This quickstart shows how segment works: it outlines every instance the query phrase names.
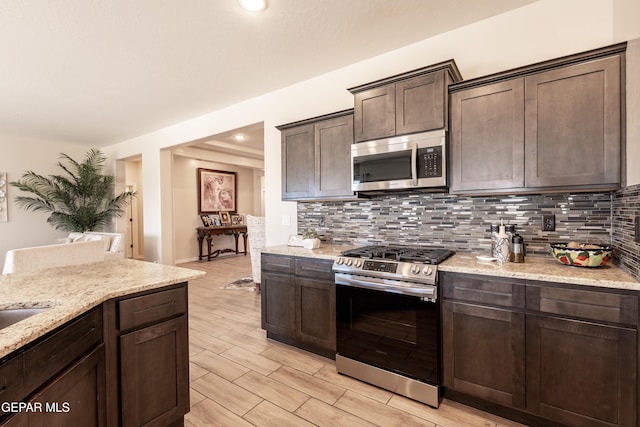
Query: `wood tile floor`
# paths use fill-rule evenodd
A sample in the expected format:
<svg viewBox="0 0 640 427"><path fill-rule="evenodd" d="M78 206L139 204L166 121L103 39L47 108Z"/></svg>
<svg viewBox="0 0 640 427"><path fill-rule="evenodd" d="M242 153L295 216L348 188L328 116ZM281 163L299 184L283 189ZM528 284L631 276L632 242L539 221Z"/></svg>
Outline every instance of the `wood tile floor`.
<svg viewBox="0 0 640 427"><path fill-rule="evenodd" d="M397 426L458 427L465 426L516 427L521 425L445 399L438 410L336 373L334 361L267 339L260 325L260 295L251 291L223 289L225 285L251 274L250 256L228 256L209 262L190 262L179 266L206 271L207 277L189 282L190 366L191 412L185 416L185 426L234 426L297 426Z"/></svg>

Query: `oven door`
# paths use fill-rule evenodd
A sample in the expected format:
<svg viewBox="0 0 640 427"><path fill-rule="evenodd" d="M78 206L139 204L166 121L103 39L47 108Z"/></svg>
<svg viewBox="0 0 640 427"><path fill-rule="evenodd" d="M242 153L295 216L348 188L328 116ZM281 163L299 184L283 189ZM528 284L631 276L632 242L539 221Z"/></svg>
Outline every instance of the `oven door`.
<svg viewBox="0 0 640 427"><path fill-rule="evenodd" d="M440 383L439 368L440 364L439 347L439 305L419 297L336 284L337 331L337 353L342 356L398 374L436 385Z"/></svg>

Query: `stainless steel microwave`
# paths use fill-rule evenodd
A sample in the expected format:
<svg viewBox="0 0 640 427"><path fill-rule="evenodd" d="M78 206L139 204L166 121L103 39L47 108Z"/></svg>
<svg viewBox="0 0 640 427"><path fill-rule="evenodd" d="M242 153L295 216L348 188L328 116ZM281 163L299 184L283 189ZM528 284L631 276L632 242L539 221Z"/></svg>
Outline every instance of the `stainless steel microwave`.
<svg viewBox="0 0 640 427"><path fill-rule="evenodd" d="M351 145L352 171L352 190L359 192L387 190L398 190L418 188L443 188L447 186L446 153L446 130L440 130L414 134L358 143Z"/></svg>

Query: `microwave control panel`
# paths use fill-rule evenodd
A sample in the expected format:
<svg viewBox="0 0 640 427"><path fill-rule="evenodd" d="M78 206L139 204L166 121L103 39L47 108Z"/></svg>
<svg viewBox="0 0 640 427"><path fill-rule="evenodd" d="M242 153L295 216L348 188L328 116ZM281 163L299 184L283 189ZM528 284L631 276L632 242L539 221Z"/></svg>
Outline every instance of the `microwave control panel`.
<svg viewBox="0 0 640 427"><path fill-rule="evenodd" d="M443 163L442 146L436 146L432 147L420 148L418 151L418 178L425 178L442 177L443 171Z"/></svg>

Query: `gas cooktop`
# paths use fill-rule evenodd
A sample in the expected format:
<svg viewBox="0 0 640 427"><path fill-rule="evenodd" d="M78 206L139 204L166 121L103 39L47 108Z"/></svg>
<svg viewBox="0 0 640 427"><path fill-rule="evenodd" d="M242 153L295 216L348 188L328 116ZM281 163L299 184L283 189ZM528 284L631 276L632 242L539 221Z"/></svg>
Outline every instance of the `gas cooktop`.
<svg viewBox="0 0 640 427"><path fill-rule="evenodd" d="M371 246L366 246L345 251L341 253L341 256L355 258L377 259L394 260L393 261L433 264L437 264L443 261L455 253L455 252L446 249L425 247L409 246L400 246L375 245Z"/></svg>

